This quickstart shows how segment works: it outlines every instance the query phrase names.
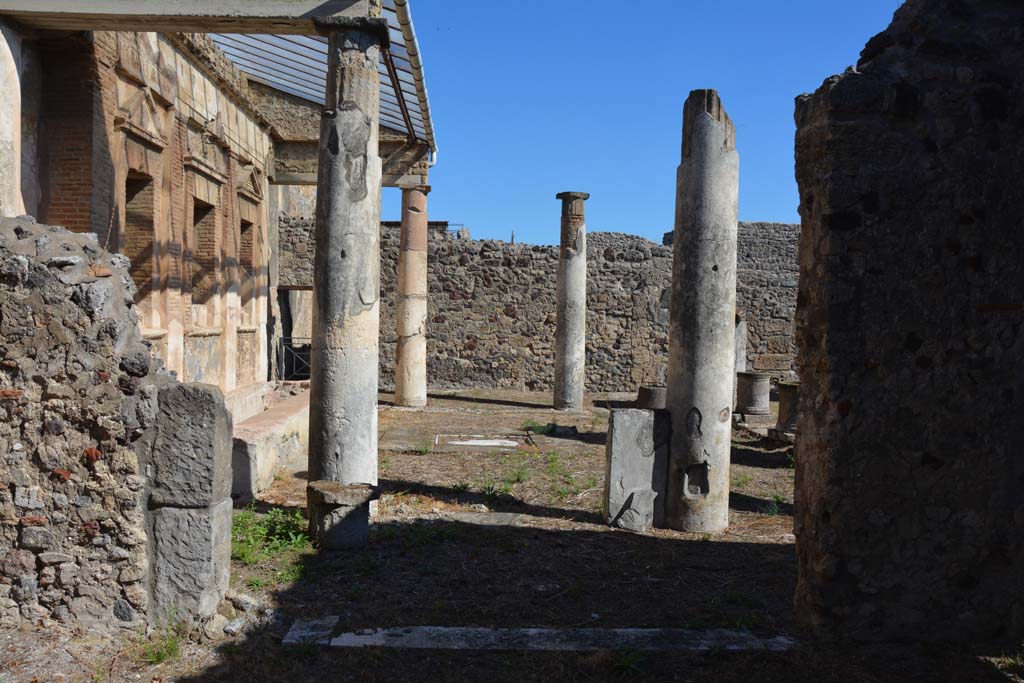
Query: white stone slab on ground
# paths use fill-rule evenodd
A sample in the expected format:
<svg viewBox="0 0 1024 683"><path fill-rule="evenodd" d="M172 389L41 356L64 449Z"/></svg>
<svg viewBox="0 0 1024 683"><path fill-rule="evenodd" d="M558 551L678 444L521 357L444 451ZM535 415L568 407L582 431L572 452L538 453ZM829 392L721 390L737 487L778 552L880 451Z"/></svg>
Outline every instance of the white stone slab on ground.
<svg viewBox="0 0 1024 683"><path fill-rule="evenodd" d="M419 626L362 630L342 634L329 640L330 647L347 648L378 647L402 649L582 651L631 649L641 651L692 651L699 652L713 650L740 651L785 651L796 647L796 639L781 635L763 639L747 631L722 629L651 629L629 628L610 629L496 628ZM304 641L293 633L314 633L318 635L304 639L327 643L317 629L300 619L285 638L285 644Z"/></svg>
<svg viewBox="0 0 1024 683"><path fill-rule="evenodd" d="M331 634L340 619L338 616L309 619L297 619L283 639L283 644L287 645L307 643L329 644Z"/></svg>

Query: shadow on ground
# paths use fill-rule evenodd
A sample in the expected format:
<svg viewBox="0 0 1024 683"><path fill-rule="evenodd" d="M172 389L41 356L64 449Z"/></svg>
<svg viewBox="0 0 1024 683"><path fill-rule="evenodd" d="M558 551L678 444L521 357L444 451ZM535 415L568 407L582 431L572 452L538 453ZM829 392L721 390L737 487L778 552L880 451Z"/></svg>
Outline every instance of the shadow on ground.
<svg viewBox="0 0 1024 683"><path fill-rule="evenodd" d="M782 515L793 516L793 504L780 500L768 499L751 496L734 491L730 491L729 500L729 506L731 510L763 514L771 516Z"/></svg>
<svg viewBox="0 0 1024 683"><path fill-rule="evenodd" d="M476 525L419 519L374 525L370 546L339 553L302 552L294 561L293 580L263 596L275 602L281 618L239 640L217 646L218 662L176 680L189 682L450 681L775 681L1004 680L993 667L967 653L950 650L845 650L813 643L785 654L711 652L698 654L615 651L591 653L420 651L378 649L342 650L310 645L283 646L280 641L296 618L339 616L337 632L393 626L570 627L648 627L745 628L762 635L797 634L791 615L791 599L796 583L793 545L637 535L609 530L571 530ZM235 570L236 583L259 575L259 566Z"/></svg>

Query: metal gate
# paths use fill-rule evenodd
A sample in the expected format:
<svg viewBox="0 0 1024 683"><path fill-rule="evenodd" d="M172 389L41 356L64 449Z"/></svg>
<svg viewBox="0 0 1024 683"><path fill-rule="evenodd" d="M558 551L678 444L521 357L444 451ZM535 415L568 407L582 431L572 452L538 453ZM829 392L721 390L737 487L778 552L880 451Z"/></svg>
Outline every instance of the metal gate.
<svg viewBox="0 0 1024 683"><path fill-rule="evenodd" d="M311 338L281 337L279 341L278 352L278 361L279 379L285 381L295 381L308 380L310 376L310 368Z"/></svg>

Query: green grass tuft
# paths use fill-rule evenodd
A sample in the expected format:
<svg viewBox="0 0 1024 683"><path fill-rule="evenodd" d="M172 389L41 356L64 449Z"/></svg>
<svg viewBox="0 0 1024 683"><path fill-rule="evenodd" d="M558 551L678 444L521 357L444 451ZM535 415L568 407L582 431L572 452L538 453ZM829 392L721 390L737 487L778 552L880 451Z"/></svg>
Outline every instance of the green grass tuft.
<svg viewBox="0 0 1024 683"><path fill-rule="evenodd" d="M187 634L187 627L181 622L161 628L155 632L150 639L142 643L140 656L143 661L150 665L157 665L179 657L181 652L181 646Z"/></svg>
<svg viewBox="0 0 1024 683"><path fill-rule="evenodd" d="M234 516L232 530L232 559L251 566L285 552L302 550L308 548L307 522L300 511L275 508L263 515L250 508L239 512Z"/></svg>

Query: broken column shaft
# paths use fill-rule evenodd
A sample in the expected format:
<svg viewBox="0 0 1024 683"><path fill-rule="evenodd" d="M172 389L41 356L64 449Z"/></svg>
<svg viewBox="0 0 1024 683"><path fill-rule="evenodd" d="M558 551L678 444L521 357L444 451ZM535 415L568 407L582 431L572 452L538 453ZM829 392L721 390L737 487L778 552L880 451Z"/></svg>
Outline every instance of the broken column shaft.
<svg viewBox="0 0 1024 683"><path fill-rule="evenodd" d="M584 203L591 195L581 192L562 192L555 197L562 201L560 252L557 285L557 313L555 353L554 409L559 410L579 410L582 406L585 380L586 340L586 286L587 282L585 214Z"/></svg>
<svg viewBox="0 0 1024 683"><path fill-rule="evenodd" d="M402 212L398 269L398 296L396 316L397 338L395 387L395 403L400 406L416 407L425 406L427 400L426 340L428 280L427 253L428 231L427 196L430 190L428 185L402 189Z"/></svg>
<svg viewBox="0 0 1024 683"><path fill-rule="evenodd" d="M682 161L678 171L667 393L667 408L671 412L673 429L667 487L666 524L675 529L694 532L717 532L728 527L729 472L735 347L736 264L739 166L734 127L714 90L695 90L688 97L684 110Z"/></svg>
<svg viewBox="0 0 1024 683"><path fill-rule="evenodd" d="M310 388L309 481L329 480L346 484L377 484L377 404L379 341L379 235L381 167L378 151L379 85L378 68L381 43L388 38L384 20L335 18L320 25L329 32L326 102L322 117L318 177L313 285L314 302Z"/></svg>

